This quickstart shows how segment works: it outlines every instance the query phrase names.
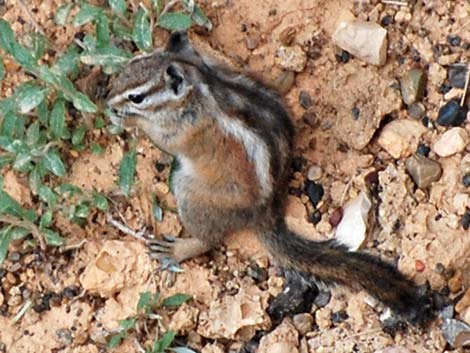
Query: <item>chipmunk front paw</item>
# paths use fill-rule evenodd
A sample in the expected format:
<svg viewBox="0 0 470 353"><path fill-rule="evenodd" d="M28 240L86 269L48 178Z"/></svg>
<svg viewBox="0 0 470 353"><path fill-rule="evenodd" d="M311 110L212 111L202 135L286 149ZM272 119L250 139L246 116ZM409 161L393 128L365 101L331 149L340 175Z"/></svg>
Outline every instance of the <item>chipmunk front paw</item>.
<svg viewBox="0 0 470 353"><path fill-rule="evenodd" d="M175 245L177 240L174 236L168 235L163 235L164 240L152 240L148 241L148 245L150 252L149 254L151 258L160 260L160 269L165 270L176 273L184 272L175 256Z"/></svg>

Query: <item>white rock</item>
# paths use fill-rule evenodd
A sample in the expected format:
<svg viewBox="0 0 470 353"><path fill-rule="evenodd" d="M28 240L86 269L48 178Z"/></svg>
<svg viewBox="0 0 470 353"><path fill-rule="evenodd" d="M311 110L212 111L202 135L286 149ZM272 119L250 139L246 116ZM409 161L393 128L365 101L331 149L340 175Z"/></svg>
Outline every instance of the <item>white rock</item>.
<svg viewBox="0 0 470 353"><path fill-rule="evenodd" d="M384 65L386 61L387 49L387 31L379 25L375 23L358 20L341 22L332 36L333 42L343 49L362 60L374 65Z"/></svg>
<svg viewBox="0 0 470 353"><path fill-rule="evenodd" d="M443 134L435 143L432 147L432 149L438 156L443 157L447 157L462 151L464 150L467 144L468 139L468 135L466 131L462 128L458 127L454 127Z"/></svg>
<svg viewBox="0 0 470 353"><path fill-rule="evenodd" d="M298 72L302 72L304 69L307 61L307 57L305 53L300 46L296 45L294 46L286 47L282 46L277 50L277 54L276 61L278 65L287 70Z"/></svg>
<svg viewBox="0 0 470 353"><path fill-rule="evenodd" d="M316 165L312 165L308 170L307 175L307 179L312 181L316 181L320 179L322 175L322 168Z"/></svg>
<svg viewBox="0 0 470 353"><path fill-rule="evenodd" d="M420 137L427 129L418 121L407 119L399 119L392 121L384 127L377 141L380 147L381 147L396 159L409 156L416 150Z"/></svg>
<svg viewBox="0 0 470 353"><path fill-rule="evenodd" d="M369 197L364 191L359 196L345 205L343 213L343 218L337 227L335 237L338 242L346 246L353 251L357 250L362 244L366 236L368 219L368 214L371 208L372 203Z"/></svg>
<svg viewBox="0 0 470 353"><path fill-rule="evenodd" d="M431 82L436 86L440 86L446 80L447 76L447 72L445 68L437 63L431 63L429 66L429 74L428 76Z"/></svg>

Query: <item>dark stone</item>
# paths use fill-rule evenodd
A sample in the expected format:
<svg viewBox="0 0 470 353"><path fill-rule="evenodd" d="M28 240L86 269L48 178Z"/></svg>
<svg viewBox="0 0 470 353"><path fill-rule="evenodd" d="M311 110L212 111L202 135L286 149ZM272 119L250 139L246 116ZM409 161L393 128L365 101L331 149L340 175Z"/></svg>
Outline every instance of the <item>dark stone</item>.
<svg viewBox="0 0 470 353"><path fill-rule="evenodd" d="M451 46L455 47L460 46L461 42L461 37L460 37L457 35L450 35L447 37L447 41Z"/></svg>
<svg viewBox="0 0 470 353"><path fill-rule="evenodd" d="M80 290L78 286L72 285L65 288L64 287L63 294L64 296L69 299L77 296L80 292Z"/></svg>
<svg viewBox="0 0 470 353"><path fill-rule="evenodd" d="M313 300L313 304L317 306L319 308L325 307L330 301L331 299L331 292L327 291L319 291L318 295L316 296L314 302Z"/></svg>
<svg viewBox="0 0 470 353"><path fill-rule="evenodd" d="M417 153L425 157L428 157L431 149L426 145L422 143L418 144Z"/></svg>
<svg viewBox="0 0 470 353"><path fill-rule="evenodd" d="M432 122L428 116L424 116L426 117L423 117L421 121L424 127L425 126L427 128L432 128L433 126Z"/></svg>
<svg viewBox="0 0 470 353"><path fill-rule="evenodd" d="M466 119L466 115L468 111L468 107L465 105L461 107L458 100L455 99L450 101L440 108L438 115L437 123L442 126L458 126L462 124Z"/></svg>
<svg viewBox="0 0 470 353"><path fill-rule="evenodd" d="M309 285L297 275L291 276L286 275L287 282L283 292L273 299L267 311L273 322L278 323L286 316L291 316L300 313L309 312L313 301L318 293L318 289L314 286Z"/></svg>
<svg viewBox="0 0 470 353"><path fill-rule="evenodd" d="M467 207L465 214L463 215L461 223L462 223L462 227L464 230L468 230L470 226L470 211Z"/></svg>
<svg viewBox="0 0 470 353"><path fill-rule="evenodd" d="M358 120L360 116L360 109L357 107L353 107L352 112L352 113L354 120Z"/></svg>
<svg viewBox="0 0 470 353"><path fill-rule="evenodd" d="M332 315L331 319L333 323L338 324L344 321L349 318L348 314L344 310L340 310L332 314Z"/></svg>
<svg viewBox="0 0 470 353"><path fill-rule="evenodd" d="M470 173L464 175L462 180L465 187L469 187L470 185Z"/></svg>
<svg viewBox="0 0 470 353"><path fill-rule="evenodd" d="M350 61L351 56L349 52L343 50L341 53L342 54L337 54L336 53L335 58L338 63L346 63Z"/></svg>
<svg viewBox="0 0 470 353"><path fill-rule="evenodd" d="M306 192L308 196L314 207L316 207L319 203L324 195L324 190L321 184L318 184L312 181L308 181L306 187Z"/></svg>
<svg viewBox="0 0 470 353"><path fill-rule="evenodd" d="M339 207L330 215L329 220L330 225L334 227L338 226L342 219L343 215L343 211L342 207Z"/></svg>
<svg viewBox="0 0 470 353"><path fill-rule="evenodd" d="M305 109L307 109L313 106L313 101L310 95L307 91L303 90L301 92L300 90L299 101L300 105Z"/></svg>
<svg viewBox="0 0 470 353"><path fill-rule="evenodd" d="M268 276L266 269L259 267L256 263L252 263L247 269L247 275L254 279L257 284L261 283L267 280Z"/></svg>
<svg viewBox="0 0 470 353"><path fill-rule="evenodd" d="M465 87L465 84L467 72L467 65L465 64L457 63L459 64L454 64L449 66L448 73L448 77L449 85L452 87L462 89Z"/></svg>
<svg viewBox="0 0 470 353"><path fill-rule="evenodd" d="M157 171L160 173L164 171L166 166L164 166L166 165L158 162L157 162L155 166Z"/></svg>
<svg viewBox="0 0 470 353"><path fill-rule="evenodd" d="M19 252L15 251L16 252L12 252L9 257L12 262L18 262L21 258L21 254Z"/></svg>
<svg viewBox="0 0 470 353"><path fill-rule="evenodd" d="M394 21L393 17L391 15L388 15L384 16L381 20L381 25L386 27L387 26L393 23Z"/></svg>
<svg viewBox="0 0 470 353"><path fill-rule="evenodd" d="M321 221L322 215L320 211L318 210L316 210L310 215L309 220L309 221L315 225L319 223Z"/></svg>
<svg viewBox="0 0 470 353"><path fill-rule="evenodd" d="M439 93L443 95L444 95L450 91L452 87L450 85L446 84L442 84L439 88Z"/></svg>

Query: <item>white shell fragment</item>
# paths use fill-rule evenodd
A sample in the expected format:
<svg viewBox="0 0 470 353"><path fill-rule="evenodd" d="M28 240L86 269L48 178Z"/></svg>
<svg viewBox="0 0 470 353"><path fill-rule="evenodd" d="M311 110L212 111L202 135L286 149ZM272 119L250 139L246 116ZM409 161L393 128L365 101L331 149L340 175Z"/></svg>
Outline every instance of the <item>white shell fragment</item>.
<svg viewBox="0 0 470 353"><path fill-rule="evenodd" d="M361 245L365 239L367 230L368 215L372 205L370 198L364 191L359 196L345 205L343 213L343 217L336 230L335 237L338 242L348 247L352 251L356 251Z"/></svg>
<svg viewBox="0 0 470 353"><path fill-rule="evenodd" d="M384 65L386 61L387 49L387 31L379 25L373 22L369 22L358 20L346 21L340 22L336 30L332 36L333 42L338 46L347 51L353 55L366 62L375 65Z"/></svg>

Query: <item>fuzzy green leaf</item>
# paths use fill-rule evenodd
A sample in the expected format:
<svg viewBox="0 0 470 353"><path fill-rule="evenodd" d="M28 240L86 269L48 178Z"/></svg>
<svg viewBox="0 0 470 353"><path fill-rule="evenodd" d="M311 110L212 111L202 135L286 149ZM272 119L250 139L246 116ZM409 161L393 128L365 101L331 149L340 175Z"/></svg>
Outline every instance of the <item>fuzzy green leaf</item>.
<svg viewBox="0 0 470 353"><path fill-rule="evenodd" d="M34 194L38 194L40 188L42 184L43 176L41 172L41 169L40 164L37 164L31 171L29 174L29 186L31 190Z"/></svg>
<svg viewBox="0 0 470 353"><path fill-rule="evenodd" d="M61 158L58 153L52 150L46 154L44 161L46 169L50 171L54 174L59 177L63 177L66 173L66 169L64 164Z"/></svg>
<svg viewBox="0 0 470 353"><path fill-rule="evenodd" d="M45 98L49 90L46 88L36 83L30 81L23 84L19 86L15 94L15 99L20 113L25 114L29 112L39 105Z"/></svg>
<svg viewBox="0 0 470 353"><path fill-rule="evenodd" d="M26 134L26 141L29 146L33 146L37 144L40 138L40 128L39 121L35 120L28 128Z"/></svg>
<svg viewBox="0 0 470 353"><path fill-rule="evenodd" d="M178 307L182 305L184 303L192 298L191 296L186 294L179 293L164 299L162 302L162 306L169 307Z"/></svg>
<svg viewBox="0 0 470 353"><path fill-rule="evenodd" d="M103 211L107 210L109 207L108 200L104 196L97 192L94 192L93 195L93 202L96 208L97 208Z"/></svg>
<svg viewBox="0 0 470 353"><path fill-rule="evenodd" d="M93 154L100 155L104 153L104 149L97 143L92 143L90 147L90 148Z"/></svg>
<svg viewBox="0 0 470 353"><path fill-rule="evenodd" d="M132 31L122 23L122 20L118 17L117 16L113 18L112 25L112 30L115 35L120 38L129 41L133 40L132 39Z"/></svg>
<svg viewBox="0 0 470 353"><path fill-rule="evenodd" d="M4 64L3 59L4 58L0 57L0 81L4 79L5 75L5 68Z"/></svg>
<svg viewBox="0 0 470 353"><path fill-rule="evenodd" d="M74 217L86 219L89 215L91 210L90 209L90 205L88 201L83 201L76 206L74 214Z"/></svg>
<svg viewBox="0 0 470 353"><path fill-rule="evenodd" d="M160 16L159 20L158 25L163 28L171 31L186 30L190 28L192 24L192 20L190 15L180 12L169 12L171 13L166 13Z"/></svg>
<svg viewBox="0 0 470 353"><path fill-rule="evenodd" d="M79 72L79 62L80 58L79 57L78 46L72 44L67 50L55 63L52 70L59 74L76 76Z"/></svg>
<svg viewBox="0 0 470 353"><path fill-rule="evenodd" d="M52 135L55 139L60 139L64 137L65 133L66 126L65 117L65 101L59 97L54 103L53 107L50 114L49 121L50 130Z"/></svg>
<svg viewBox="0 0 470 353"><path fill-rule="evenodd" d="M49 209L41 216L39 224L40 228L46 228L51 226L53 221L53 214L52 210Z"/></svg>
<svg viewBox="0 0 470 353"><path fill-rule="evenodd" d="M49 187L45 185L41 185L39 189L38 195L42 201L47 203L48 207L52 208L57 204L58 200L58 195Z"/></svg>
<svg viewBox="0 0 470 353"><path fill-rule="evenodd" d="M41 229L41 230L45 237L46 243L52 246L60 246L66 243L66 239L61 236L57 232L47 228L43 228L45 229Z"/></svg>
<svg viewBox="0 0 470 353"><path fill-rule="evenodd" d="M137 155L135 149L125 154L121 162L119 169L119 184L121 189L127 197L130 195L131 191L134 181L136 169L137 159Z"/></svg>
<svg viewBox="0 0 470 353"><path fill-rule="evenodd" d="M205 27L208 31L211 31L213 27L212 23L202 10L198 5L193 3L193 7L191 15L191 18L197 25ZM189 8L190 0L183 0L183 4L188 10Z"/></svg>
<svg viewBox="0 0 470 353"><path fill-rule="evenodd" d="M83 125L74 130L74 131L72 135L72 143L74 147L80 147L84 144L83 143L87 130L86 126Z"/></svg>
<svg viewBox="0 0 470 353"><path fill-rule="evenodd" d="M2 19L0 19L0 47L6 51L11 53L13 44L14 43L16 42L15 35L10 25L6 20Z"/></svg>
<svg viewBox="0 0 470 353"><path fill-rule="evenodd" d="M0 213L4 213L9 214L13 216L32 221L35 221L37 218L37 216L33 210L27 210L24 208L5 191L0 191Z"/></svg>
<svg viewBox="0 0 470 353"><path fill-rule="evenodd" d="M173 341L176 336L176 333L172 331L167 331L163 336L163 337L158 340L154 343L154 345L152 353L164 353L165 350L171 345Z"/></svg>
<svg viewBox="0 0 470 353"><path fill-rule="evenodd" d="M125 13L127 9L127 5L126 0L108 0L110 6L113 11L117 13L122 15Z"/></svg>
<svg viewBox="0 0 470 353"><path fill-rule="evenodd" d="M73 25L77 27L81 26L94 20L101 14L103 10L99 8L89 4L85 2L85 3L82 4L79 12L76 16L73 22Z"/></svg>
<svg viewBox="0 0 470 353"><path fill-rule="evenodd" d="M108 18L104 13L100 13L97 18L96 23L96 38L97 42L96 43L97 47L107 47L110 43L110 26Z"/></svg>
<svg viewBox="0 0 470 353"><path fill-rule="evenodd" d="M119 334L117 335L112 336L110 340L107 345L108 349L113 349L119 347L124 337L120 334Z"/></svg>
<svg viewBox="0 0 470 353"><path fill-rule="evenodd" d="M13 162L15 158L13 156L7 155L0 155L0 170L4 168L5 166L9 165Z"/></svg>
<svg viewBox="0 0 470 353"><path fill-rule="evenodd" d="M69 18L70 13L74 5L74 3L68 3L59 7L54 17L56 24L60 26L64 26L66 25Z"/></svg>
<svg viewBox="0 0 470 353"><path fill-rule="evenodd" d="M135 17L133 32L132 36L134 41L139 49L143 51L147 51L147 52L151 51L153 46L152 31L152 27L149 15L147 10L142 8L138 10L138 11Z"/></svg>
<svg viewBox="0 0 470 353"><path fill-rule="evenodd" d="M78 187L72 184L66 183L65 183L56 188L56 191L64 197L71 197L77 195L82 195L83 193L83 191Z"/></svg>
<svg viewBox="0 0 470 353"><path fill-rule="evenodd" d="M124 331L127 331L134 328L136 324L137 320L136 318L132 317L131 318L119 321L119 323L121 327Z"/></svg>
<svg viewBox="0 0 470 353"><path fill-rule="evenodd" d="M34 32L31 36L31 48L33 56L36 60L40 59L44 54L46 49L46 45L47 43L46 39L42 34Z"/></svg>
<svg viewBox="0 0 470 353"><path fill-rule="evenodd" d="M12 240L12 228L13 227L10 226L6 227L0 231L0 264L2 264L5 260L7 256L9 246Z"/></svg>
<svg viewBox="0 0 470 353"><path fill-rule="evenodd" d="M91 101L89 97L82 93L77 91L72 100L74 107L81 111L91 113L96 113L98 109L96 105Z"/></svg>
<svg viewBox="0 0 470 353"><path fill-rule="evenodd" d="M126 52L118 48L110 46L112 47L100 48L98 51L88 52L80 56L80 61L85 64L88 65L116 66L122 66L127 63L131 56Z"/></svg>

